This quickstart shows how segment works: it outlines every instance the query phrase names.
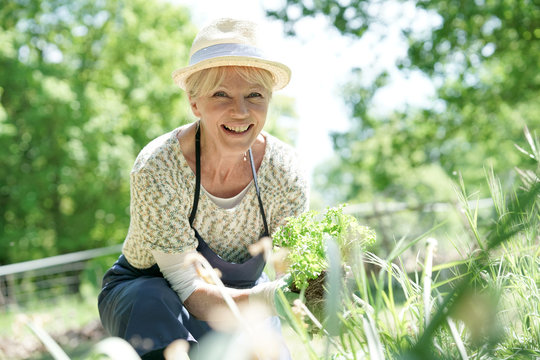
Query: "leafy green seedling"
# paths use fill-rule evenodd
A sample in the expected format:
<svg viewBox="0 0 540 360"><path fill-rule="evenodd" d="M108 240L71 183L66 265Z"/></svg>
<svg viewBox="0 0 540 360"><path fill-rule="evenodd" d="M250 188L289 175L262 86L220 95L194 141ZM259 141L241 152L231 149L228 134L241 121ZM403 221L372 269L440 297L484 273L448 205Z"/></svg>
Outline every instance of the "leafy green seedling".
<svg viewBox="0 0 540 360"><path fill-rule="evenodd" d="M324 240L326 235L332 236L340 249L342 259L346 259L353 248L359 246L362 251L375 242L375 232L367 226L360 225L354 216L343 213L344 204L339 206L327 209L325 213L321 214L315 211L309 211L298 217L289 218L287 224L278 229L272 238L274 246L285 248L289 251L287 259L290 264L289 271L292 277L294 286L299 289L306 289L310 280L316 280L328 267L326 252L326 244Z"/></svg>

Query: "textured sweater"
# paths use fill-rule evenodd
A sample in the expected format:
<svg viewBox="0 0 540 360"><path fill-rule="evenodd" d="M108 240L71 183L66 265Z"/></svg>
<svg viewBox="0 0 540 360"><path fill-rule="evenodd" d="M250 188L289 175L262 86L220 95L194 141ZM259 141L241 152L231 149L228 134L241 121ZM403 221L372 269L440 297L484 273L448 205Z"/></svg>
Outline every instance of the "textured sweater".
<svg viewBox="0 0 540 360"><path fill-rule="evenodd" d="M123 245L123 253L131 265L141 269L148 268L156 263L150 250L157 250L170 254L176 254L197 248L198 242L188 220L192 208L195 184L195 176L184 157L176 135L180 129L176 129L153 140L138 155L131 173L131 185L130 224L128 233ZM243 199L234 207L230 209L219 208L207 195L202 187L197 212L193 225L212 250L226 261L240 263L249 258L248 246L258 241L264 232L264 228L253 180ZM288 217L298 216L308 208L308 186L307 177L293 148L270 135L263 132L266 142L265 154L257 173L257 177L270 234L274 233L278 227L284 225Z"/></svg>

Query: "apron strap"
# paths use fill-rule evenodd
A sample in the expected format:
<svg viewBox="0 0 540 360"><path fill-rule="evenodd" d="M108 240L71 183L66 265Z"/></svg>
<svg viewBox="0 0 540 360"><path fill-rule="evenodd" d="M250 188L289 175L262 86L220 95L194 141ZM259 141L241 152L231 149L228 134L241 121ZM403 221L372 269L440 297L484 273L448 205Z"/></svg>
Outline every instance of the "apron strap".
<svg viewBox="0 0 540 360"><path fill-rule="evenodd" d="M197 210L199 198L200 190L201 171L200 160L200 121L197 124L197 129L195 139L196 164L196 179L194 195L194 199L191 212L189 218L189 223L192 228L193 224Z"/></svg>
<svg viewBox="0 0 540 360"><path fill-rule="evenodd" d="M197 125L197 129L195 137L196 166L196 178L194 198L191 212L189 218L189 222L191 227L193 227L193 223L196 215L198 205L200 190L200 184L201 180L200 169L200 120ZM251 148L248 151L250 160L252 173L257 196L259 205L260 212L262 217L264 228L264 232L263 236L269 236L269 231L262 201L260 194L260 189L258 185L257 177L252 153Z"/></svg>
<svg viewBox="0 0 540 360"><path fill-rule="evenodd" d="M262 234L266 237L270 237L269 232L265 214L263 205L262 200L260 194L260 190L258 184L255 167L251 148L250 147L248 151L250 160L254 183L258 200L260 211L262 217L264 228L264 234Z"/></svg>

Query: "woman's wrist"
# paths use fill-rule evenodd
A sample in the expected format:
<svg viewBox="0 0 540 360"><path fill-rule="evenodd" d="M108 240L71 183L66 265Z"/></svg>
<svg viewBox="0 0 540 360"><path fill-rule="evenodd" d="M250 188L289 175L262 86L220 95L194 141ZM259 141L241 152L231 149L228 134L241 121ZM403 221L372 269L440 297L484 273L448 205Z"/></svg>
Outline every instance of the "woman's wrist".
<svg viewBox="0 0 540 360"><path fill-rule="evenodd" d="M249 295L249 304L256 303L261 303L269 307L273 313L275 310L275 293L279 285L278 281L269 282L261 283L252 288Z"/></svg>

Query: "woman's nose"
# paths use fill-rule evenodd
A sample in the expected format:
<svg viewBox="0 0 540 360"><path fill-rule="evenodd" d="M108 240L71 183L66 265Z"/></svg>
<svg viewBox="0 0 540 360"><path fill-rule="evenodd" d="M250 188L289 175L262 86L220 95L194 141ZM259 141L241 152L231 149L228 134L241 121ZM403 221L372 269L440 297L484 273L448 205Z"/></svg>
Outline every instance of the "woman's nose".
<svg viewBox="0 0 540 360"><path fill-rule="evenodd" d="M246 101L243 97L239 98L234 99L231 111L233 115L233 116L241 118L247 117L249 115L247 106Z"/></svg>

